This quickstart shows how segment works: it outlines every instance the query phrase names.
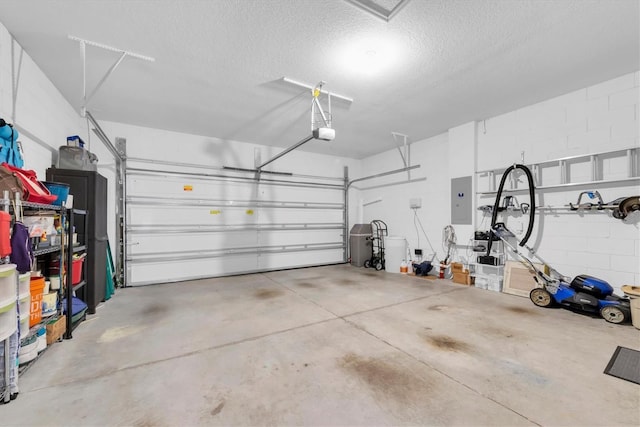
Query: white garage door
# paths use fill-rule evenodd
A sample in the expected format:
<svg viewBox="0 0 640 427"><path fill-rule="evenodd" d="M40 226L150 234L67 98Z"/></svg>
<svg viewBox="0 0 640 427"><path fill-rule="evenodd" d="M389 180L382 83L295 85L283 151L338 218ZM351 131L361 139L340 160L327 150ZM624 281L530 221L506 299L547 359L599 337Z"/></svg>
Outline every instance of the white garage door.
<svg viewBox="0 0 640 427"><path fill-rule="evenodd" d="M307 266L338 263L346 261L345 216L345 187L340 178L276 175L263 174L257 181L254 174L225 171L215 174L207 174L188 172L168 172L128 166L126 176L126 269L128 286L133 286Z"/></svg>

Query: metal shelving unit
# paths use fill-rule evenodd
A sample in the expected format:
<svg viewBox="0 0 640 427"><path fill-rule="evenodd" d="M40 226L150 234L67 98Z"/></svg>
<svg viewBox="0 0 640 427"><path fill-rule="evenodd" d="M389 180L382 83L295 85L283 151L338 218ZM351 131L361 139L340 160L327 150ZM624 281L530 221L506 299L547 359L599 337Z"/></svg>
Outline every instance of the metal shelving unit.
<svg viewBox="0 0 640 427"><path fill-rule="evenodd" d="M64 336L65 339L71 339L73 330L81 323L83 319L73 323L73 311L72 309L74 292L83 288L86 284L86 280L81 280L78 284L73 285L73 257L76 253L87 250L86 240L83 244L74 246L73 239L73 233L75 218L76 215L83 215L85 223L85 233L84 238L87 238L86 233L87 227L86 223L87 219L87 210L71 209L68 213L68 226L70 231L67 246L66 258L67 272L65 292L66 304L66 330ZM83 271L81 277L86 278L86 263L83 262Z"/></svg>
<svg viewBox="0 0 640 427"><path fill-rule="evenodd" d="M4 390L0 390L0 397L6 404L10 399L10 370L9 343L11 336L3 341L4 349L4 372L5 376L4 381ZM65 208L60 206L43 204L24 201L19 200L16 194L16 204L22 208L33 210L42 210L58 212L62 219L66 212ZM34 258L48 254L59 252L62 250L62 245L55 245L38 249L33 251ZM0 206L4 211L8 212L14 207L7 191L0 200ZM40 357L44 352L43 350L35 359L18 367L17 373L18 377L28 370ZM16 288L18 284L18 275L16 271ZM1 261L8 262L8 257ZM64 232L60 238L64 239ZM17 303L17 293L16 295L16 305Z"/></svg>

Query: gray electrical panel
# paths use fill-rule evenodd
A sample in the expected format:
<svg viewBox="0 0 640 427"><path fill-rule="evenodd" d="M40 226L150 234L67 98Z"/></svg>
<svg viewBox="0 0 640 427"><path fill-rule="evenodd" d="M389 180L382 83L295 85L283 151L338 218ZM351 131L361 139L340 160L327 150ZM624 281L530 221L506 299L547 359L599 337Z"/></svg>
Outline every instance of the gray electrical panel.
<svg viewBox="0 0 640 427"><path fill-rule="evenodd" d="M457 224L472 225L472 179L471 175L466 177L454 178L451 181L451 224Z"/></svg>

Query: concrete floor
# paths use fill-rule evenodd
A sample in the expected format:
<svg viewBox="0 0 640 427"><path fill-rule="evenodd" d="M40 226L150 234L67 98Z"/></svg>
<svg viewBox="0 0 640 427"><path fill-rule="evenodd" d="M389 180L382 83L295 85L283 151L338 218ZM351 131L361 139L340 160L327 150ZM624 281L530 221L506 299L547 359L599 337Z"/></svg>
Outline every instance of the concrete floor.
<svg viewBox="0 0 640 427"><path fill-rule="evenodd" d="M640 386L602 373L617 345L640 349L640 332L630 325L618 326L566 310L536 308L528 299L454 284L446 280L430 280L340 265L117 290L117 294L76 330L72 340L54 344L20 379L19 399L0 408L0 425L117 425L140 426L253 425L640 425Z"/></svg>

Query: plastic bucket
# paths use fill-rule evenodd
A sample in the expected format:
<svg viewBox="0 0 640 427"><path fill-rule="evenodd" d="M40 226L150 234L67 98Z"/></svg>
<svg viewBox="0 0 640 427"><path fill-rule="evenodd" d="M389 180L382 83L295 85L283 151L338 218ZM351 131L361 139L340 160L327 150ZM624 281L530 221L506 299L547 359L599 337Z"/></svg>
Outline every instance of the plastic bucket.
<svg viewBox="0 0 640 427"><path fill-rule="evenodd" d="M385 271L392 273L400 273L400 267L403 260L406 260L407 254L406 237L394 236L389 236L384 238L385 256Z"/></svg>
<svg viewBox="0 0 640 427"><path fill-rule="evenodd" d="M56 196L56 199L51 203L54 205L62 206L66 201L70 191L70 185L63 183L52 182L48 182L44 181L43 183L47 188L51 194Z"/></svg>
<svg viewBox="0 0 640 427"><path fill-rule="evenodd" d="M32 277L30 283L31 302L30 311L30 317L29 326L32 327L40 322L42 318L42 304L43 292L45 285L45 281L44 277Z"/></svg>

